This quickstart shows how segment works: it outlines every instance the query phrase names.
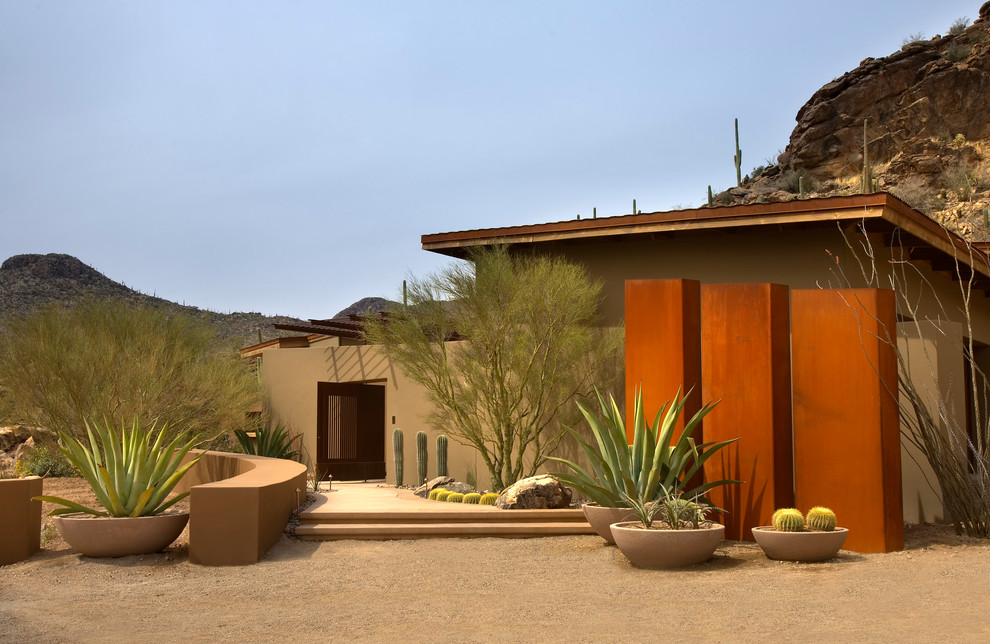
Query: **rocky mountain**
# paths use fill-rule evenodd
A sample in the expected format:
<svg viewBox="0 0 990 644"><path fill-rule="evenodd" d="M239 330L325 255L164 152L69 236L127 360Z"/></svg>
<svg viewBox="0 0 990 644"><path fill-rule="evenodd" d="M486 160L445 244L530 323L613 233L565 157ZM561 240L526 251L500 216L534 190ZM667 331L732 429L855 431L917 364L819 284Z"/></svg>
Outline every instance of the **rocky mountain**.
<svg viewBox="0 0 990 644"><path fill-rule="evenodd" d="M345 317L351 315L358 315L368 313L378 313L384 311L397 304L397 303L387 299L378 297L365 297L337 313L334 317Z"/></svg>
<svg viewBox="0 0 990 644"><path fill-rule="evenodd" d="M62 254L27 254L10 257L0 265L0 327L6 317L28 313L53 301L70 303L85 296L121 299L138 304L157 306L203 318L215 326L220 338L236 338L243 346L259 342L259 332L263 340L273 339L282 333L272 327L273 323L298 324L304 322L295 318L282 316L266 316L259 313L235 313L225 314L179 304L160 298L141 293L111 279L74 257Z"/></svg>
<svg viewBox="0 0 990 644"><path fill-rule="evenodd" d="M865 158L870 171L870 189L888 190L922 211L973 239L990 238L990 121L990 111L985 107L990 94L990 1L979 9L979 17L971 26L960 20L949 28L948 33L925 40L908 42L898 51L880 59L866 58L859 66L820 88L799 111L789 142L774 166L756 168L742 185L717 195L713 201L722 204L793 199L801 194L817 196L860 192ZM864 122L866 149L864 156Z"/></svg>

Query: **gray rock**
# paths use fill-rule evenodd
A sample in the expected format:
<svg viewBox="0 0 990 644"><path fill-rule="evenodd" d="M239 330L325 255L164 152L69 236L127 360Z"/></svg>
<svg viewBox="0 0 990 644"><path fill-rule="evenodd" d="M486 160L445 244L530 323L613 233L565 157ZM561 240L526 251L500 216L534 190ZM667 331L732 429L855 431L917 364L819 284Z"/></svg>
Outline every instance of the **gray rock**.
<svg viewBox="0 0 990 644"><path fill-rule="evenodd" d="M550 475L537 475L517 482L505 489L496 501L496 507L503 509L556 509L569 507L572 497L572 491Z"/></svg>
<svg viewBox="0 0 990 644"><path fill-rule="evenodd" d="M430 491L438 487L444 487L448 484L454 482L453 477L437 477L416 488L414 494L423 498L427 498Z"/></svg>

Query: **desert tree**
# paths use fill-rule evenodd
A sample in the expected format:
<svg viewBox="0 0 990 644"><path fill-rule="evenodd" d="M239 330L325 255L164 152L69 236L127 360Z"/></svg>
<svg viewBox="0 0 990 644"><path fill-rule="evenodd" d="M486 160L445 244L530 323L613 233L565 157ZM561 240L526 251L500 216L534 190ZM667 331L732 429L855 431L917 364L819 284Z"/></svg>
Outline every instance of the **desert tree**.
<svg viewBox="0 0 990 644"><path fill-rule="evenodd" d="M87 419L130 422L138 417L146 427L167 422L175 432L189 430L208 438L242 425L251 406L260 400L260 385L247 364L239 358L235 349L218 341L214 330L208 323L185 314L172 314L162 309L114 300L84 299L73 305L51 304L31 314L7 320L0 336L0 388L3 392L1 415L10 421L41 426L80 437Z"/></svg>
<svg viewBox="0 0 990 644"><path fill-rule="evenodd" d="M982 296L976 282L990 272L987 255L942 226L942 236L953 260L954 288L936 289L929 272L913 260L898 228L892 232L887 252L877 245L864 220L855 234L840 229L853 261L848 270L835 255L833 287L850 288L856 286L891 289L896 297L898 322L896 330L879 326L878 339L892 347L898 363L897 393L902 436L925 458L934 476L929 485L938 494L958 533L984 538L990 537L990 403L987 377L980 360L980 349L974 339L975 301ZM937 351L930 342L909 341L933 336L962 355L964 375L954 382L940 365ZM970 403L961 407L954 402L953 389L965 386ZM961 333L948 333L952 325L961 325ZM894 383L883 383L892 392Z"/></svg>
<svg viewBox="0 0 990 644"><path fill-rule="evenodd" d="M557 447L563 435L563 424L575 420L575 398L591 393L595 386L608 386L617 374L622 331L596 327L602 284L591 279L584 268L559 258L512 254L504 246L473 251L469 263L452 264L427 277L408 281L407 304L395 307L382 318L368 322L365 333L369 342L382 345L386 355L410 378L425 388L433 408L427 420L437 430L478 451L497 491L522 478L535 474Z"/></svg>

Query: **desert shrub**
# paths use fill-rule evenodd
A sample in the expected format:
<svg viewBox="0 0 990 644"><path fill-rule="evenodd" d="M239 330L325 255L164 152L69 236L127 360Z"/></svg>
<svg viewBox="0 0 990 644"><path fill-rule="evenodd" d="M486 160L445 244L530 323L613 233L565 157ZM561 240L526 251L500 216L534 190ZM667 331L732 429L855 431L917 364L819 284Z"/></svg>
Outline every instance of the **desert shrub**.
<svg viewBox="0 0 990 644"><path fill-rule="evenodd" d="M1 417L82 437L84 419L138 418L148 426L166 421L173 432L189 430L209 438L243 424L247 410L260 399L260 386L247 365L237 355L233 347L220 345L210 324L187 315L175 314L147 306L135 306L121 301L85 299L70 307L56 303L27 316L9 320L0 339L0 387L7 392Z"/></svg>
<svg viewBox="0 0 990 644"><path fill-rule="evenodd" d="M948 30L948 34L954 36L961 34L967 27L969 23L968 17L960 17L953 22Z"/></svg>
<svg viewBox="0 0 990 644"><path fill-rule="evenodd" d="M79 472L56 450L51 450L46 446L37 447L29 456L18 459L13 472L19 477L30 476L53 477L80 477Z"/></svg>
<svg viewBox="0 0 990 644"><path fill-rule="evenodd" d="M953 42L943 53L943 58L952 62L961 62L967 59L971 52L971 47L964 43Z"/></svg>
<svg viewBox="0 0 990 644"><path fill-rule="evenodd" d="M940 197L936 190L927 186L919 179L915 177L908 177L899 184L888 188L890 192L903 201L923 213L930 216L937 212L945 209L946 205L944 198Z"/></svg>
<svg viewBox="0 0 990 644"><path fill-rule="evenodd" d="M472 252L473 265L452 265L427 278L408 281L408 306L396 306L386 318L370 320L364 329L370 343L382 345L387 356L426 391L433 408L427 420L456 441L476 449L484 462L494 489L500 490L522 478L534 475L556 448L564 434L564 425L575 419L573 400L609 383L615 378L622 344L620 331L595 328L602 284L590 278L585 268L558 258L512 254L504 247Z"/></svg>
<svg viewBox="0 0 990 644"><path fill-rule="evenodd" d="M905 37L902 41L902 46L907 46L922 41L926 38L922 32L915 32Z"/></svg>

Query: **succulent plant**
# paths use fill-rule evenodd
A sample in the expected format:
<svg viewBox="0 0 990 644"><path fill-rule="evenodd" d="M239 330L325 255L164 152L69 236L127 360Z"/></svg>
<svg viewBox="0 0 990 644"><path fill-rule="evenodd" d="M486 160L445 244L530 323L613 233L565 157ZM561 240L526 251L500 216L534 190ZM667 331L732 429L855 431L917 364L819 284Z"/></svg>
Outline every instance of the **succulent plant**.
<svg viewBox="0 0 990 644"><path fill-rule="evenodd" d="M452 492L445 490L441 490L435 497L436 500L444 503Z"/></svg>
<svg viewBox="0 0 990 644"><path fill-rule="evenodd" d="M427 449L427 436L425 432L421 431L416 434L417 456L418 486L425 484L427 473L427 460L428 456Z"/></svg>
<svg viewBox="0 0 990 644"><path fill-rule="evenodd" d="M462 493L458 493L454 492L449 494L445 500L450 503L461 503L465 495Z"/></svg>
<svg viewBox="0 0 990 644"><path fill-rule="evenodd" d="M806 521L808 529L816 531L834 531L836 524L836 514L830 509L825 507L817 506L809 510L806 517Z"/></svg>
<svg viewBox="0 0 990 644"><path fill-rule="evenodd" d="M775 511L772 517L772 521L774 529L781 532L799 532L804 530L804 518L802 514L799 510L792 508L786 508Z"/></svg>
<svg viewBox="0 0 990 644"><path fill-rule="evenodd" d="M438 487L431 490L428 494L428 500L437 500L437 496L442 492L447 491L443 488Z"/></svg>
<svg viewBox="0 0 990 644"><path fill-rule="evenodd" d="M469 504L479 504L481 497L481 493L468 493L464 495L462 503Z"/></svg>
<svg viewBox="0 0 990 644"><path fill-rule="evenodd" d="M403 485L404 472L403 453L403 434L401 429L396 428L393 433L393 440L395 479L396 485L400 487Z"/></svg>
<svg viewBox="0 0 990 644"><path fill-rule="evenodd" d="M437 477L448 476L447 463L447 458L448 440L445 435L441 435L436 438L437 454Z"/></svg>
<svg viewBox="0 0 990 644"><path fill-rule="evenodd" d="M479 504L484 505L490 505L494 506L497 499L499 495L496 493L484 493L479 500Z"/></svg>
<svg viewBox="0 0 990 644"><path fill-rule="evenodd" d="M160 514L190 493L185 492L168 499L169 494L181 478L200 459L199 455L183 465L182 460L198 441L186 432L166 443L167 427L163 426L154 437L155 427L145 432L136 418L130 430L122 423L119 436L110 423L85 423L89 444L85 445L67 434L59 431L59 447L64 456L83 474L105 511L96 510L59 497L43 496L35 498L65 506L54 510L49 515L82 512L99 516L136 517Z"/></svg>
<svg viewBox="0 0 990 644"><path fill-rule="evenodd" d="M273 427L260 426L254 430L254 440L250 437L246 431L239 429L233 430L240 447L245 454L293 460L299 454L298 450L293 449L293 445L298 436L292 436L288 428L280 424Z"/></svg>

